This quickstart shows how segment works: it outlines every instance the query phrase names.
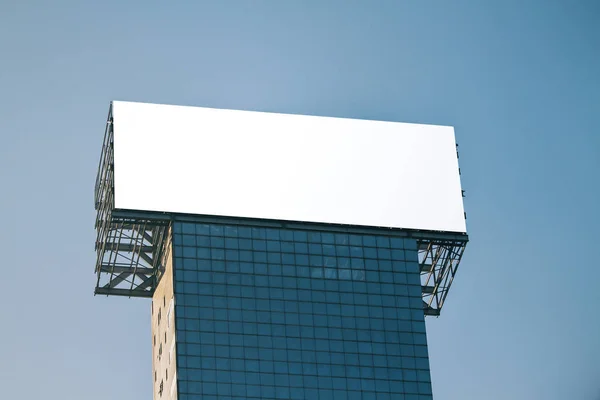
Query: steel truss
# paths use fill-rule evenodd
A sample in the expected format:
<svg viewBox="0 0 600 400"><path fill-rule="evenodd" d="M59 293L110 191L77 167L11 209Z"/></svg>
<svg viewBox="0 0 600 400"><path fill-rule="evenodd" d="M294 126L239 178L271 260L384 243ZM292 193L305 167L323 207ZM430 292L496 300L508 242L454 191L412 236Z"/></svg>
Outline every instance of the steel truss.
<svg viewBox="0 0 600 400"><path fill-rule="evenodd" d="M97 233L95 248L97 255L95 271L97 275L95 294L116 295L135 297L151 297L161 276L164 271L165 245L169 229L169 221L139 218L125 218L114 215L114 153L112 111L111 107L106 127L102 152L95 188L95 207L97 211L95 226Z"/></svg>
<svg viewBox="0 0 600 400"><path fill-rule="evenodd" d="M422 293L425 315L434 316L439 316L453 280L455 276L467 242L458 240L442 240L418 239L418 252L421 277Z"/></svg>

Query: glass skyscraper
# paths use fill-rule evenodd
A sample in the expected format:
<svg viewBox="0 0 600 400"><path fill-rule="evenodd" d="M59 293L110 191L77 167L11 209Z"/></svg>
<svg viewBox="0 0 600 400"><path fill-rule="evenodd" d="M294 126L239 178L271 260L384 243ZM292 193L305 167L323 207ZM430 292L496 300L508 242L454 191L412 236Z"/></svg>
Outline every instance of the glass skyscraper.
<svg viewBox="0 0 600 400"><path fill-rule="evenodd" d="M178 223L173 224L174 266L173 270L178 388L179 400L255 399L432 399L416 240L387 232L333 231L300 226L292 228L212 223Z"/></svg>
<svg viewBox="0 0 600 400"><path fill-rule="evenodd" d="M459 180L453 131L443 127L330 119L163 106L117 102L110 109L95 191L97 272L95 294L152 298L153 395L155 400L264 400L287 399L330 400L432 400L432 390L424 316L439 316L467 242ZM289 124L303 124L312 131L323 130L313 146L321 146L311 161L325 155L335 157L337 143L330 139L327 153L321 140L331 132L359 134L345 152L356 151L354 159L345 153L334 162L328 158L322 166L333 170L315 169L305 176L304 164L280 158L277 167L286 171L285 181L270 182L273 170L265 170L252 151L236 152L238 158L251 154L241 168L223 168L233 174L221 177L217 168L206 171L196 162L206 156L213 145L220 155L228 151L231 115L239 128L241 120L255 125L256 132L271 128L275 132L252 150L260 153ZM410 184L382 178L391 172L372 155L367 163L366 133L375 135L379 131L381 139L403 147L405 157L399 165ZM147 131L169 127L171 121L183 121L177 140L193 142L192 151L180 142L168 145L187 155L168 162L148 163L143 170L137 164L165 158L163 131L147 136ZM375 175L391 187L372 186L367 194L351 185ZM209 128L203 153L194 153L205 126ZM443 168L430 168L432 153L444 160ZM287 155L297 156L287 141L278 143ZM245 180L242 175L261 181L259 190ZM443 183L443 191L430 183L436 180ZM256 168L256 173L240 172L243 168ZM263 155L270 163L273 152ZM427 144L427 152L415 145Z"/></svg>

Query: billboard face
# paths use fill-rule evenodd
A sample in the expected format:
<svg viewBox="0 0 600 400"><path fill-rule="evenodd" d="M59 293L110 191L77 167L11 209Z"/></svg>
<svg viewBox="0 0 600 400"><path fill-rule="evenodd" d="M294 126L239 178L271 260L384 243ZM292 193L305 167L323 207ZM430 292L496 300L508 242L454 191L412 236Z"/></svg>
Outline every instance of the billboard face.
<svg viewBox="0 0 600 400"><path fill-rule="evenodd" d="M453 127L203 108L124 102L113 102L115 190L115 208L123 209L312 222L455 232L466 232Z"/></svg>

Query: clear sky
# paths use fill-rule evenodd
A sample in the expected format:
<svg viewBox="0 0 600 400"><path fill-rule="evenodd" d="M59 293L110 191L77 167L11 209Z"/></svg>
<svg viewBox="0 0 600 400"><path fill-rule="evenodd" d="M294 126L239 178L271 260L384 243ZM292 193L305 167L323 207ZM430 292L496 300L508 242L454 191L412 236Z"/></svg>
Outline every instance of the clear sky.
<svg viewBox="0 0 600 400"><path fill-rule="evenodd" d="M456 126L471 241L441 317L427 322L434 394L436 399L531 400L600 399L600 300L599 235L600 155L600 3L596 1L236 1L63 1L5 0L0 2L0 244L3 273L0 283L0 383L2 399L112 399L147 400L152 398L150 302L142 299L94 297L94 229L93 188L109 101L126 100L449 125Z"/></svg>

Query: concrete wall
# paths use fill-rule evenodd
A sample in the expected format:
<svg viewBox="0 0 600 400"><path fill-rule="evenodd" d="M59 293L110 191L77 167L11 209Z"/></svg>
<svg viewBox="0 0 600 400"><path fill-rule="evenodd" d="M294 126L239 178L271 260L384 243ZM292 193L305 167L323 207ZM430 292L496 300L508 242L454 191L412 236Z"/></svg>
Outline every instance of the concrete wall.
<svg viewBox="0 0 600 400"><path fill-rule="evenodd" d="M173 277L172 246L169 238L169 242L166 247L165 260L165 270L160 282L154 294L152 301L152 334L153 380L154 384L153 398L156 400L173 400L177 399L175 331Z"/></svg>

